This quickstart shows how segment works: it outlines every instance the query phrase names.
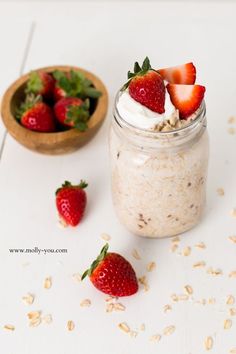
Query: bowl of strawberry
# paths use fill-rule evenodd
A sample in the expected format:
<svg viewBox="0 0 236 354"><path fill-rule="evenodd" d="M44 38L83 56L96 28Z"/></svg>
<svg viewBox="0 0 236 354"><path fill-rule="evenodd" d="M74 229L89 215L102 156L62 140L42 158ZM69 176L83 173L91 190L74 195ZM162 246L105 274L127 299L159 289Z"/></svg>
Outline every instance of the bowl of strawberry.
<svg viewBox="0 0 236 354"><path fill-rule="evenodd" d="M107 112L108 102L108 97L106 89L102 81L92 73L80 68L68 66L52 66L33 71L21 77L10 86L4 95L2 102L1 113L3 121L9 133L21 144L30 149L40 153L56 155L74 151L91 139L104 121Z"/></svg>

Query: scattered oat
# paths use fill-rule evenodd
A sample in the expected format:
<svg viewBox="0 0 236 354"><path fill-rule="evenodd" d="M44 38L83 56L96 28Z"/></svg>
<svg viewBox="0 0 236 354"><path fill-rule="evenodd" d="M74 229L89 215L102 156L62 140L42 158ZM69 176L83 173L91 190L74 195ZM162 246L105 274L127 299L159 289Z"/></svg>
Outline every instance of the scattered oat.
<svg viewBox="0 0 236 354"><path fill-rule="evenodd" d="M4 329L11 331L14 331L15 330L15 326L10 324L6 324L8 325L4 325Z"/></svg>
<svg viewBox="0 0 236 354"><path fill-rule="evenodd" d="M224 322L224 329L227 330L231 328L232 326L232 320L230 319L226 319Z"/></svg>
<svg viewBox="0 0 236 354"><path fill-rule="evenodd" d="M193 293L193 289L190 285L186 285L184 288L184 289L188 295L192 295Z"/></svg>
<svg viewBox="0 0 236 354"><path fill-rule="evenodd" d="M206 246L204 242L201 242L195 245L195 247L199 249L206 249Z"/></svg>
<svg viewBox="0 0 236 354"><path fill-rule="evenodd" d="M68 225L64 219L59 215L58 216L58 226L62 228L64 228L68 227Z"/></svg>
<svg viewBox="0 0 236 354"><path fill-rule="evenodd" d="M198 262L194 264L193 263L193 268L201 268L206 266L206 265L205 261L200 261Z"/></svg>
<svg viewBox="0 0 236 354"><path fill-rule="evenodd" d="M90 307L91 305L91 300L89 299L85 299L81 301L80 304L81 307Z"/></svg>
<svg viewBox="0 0 236 354"><path fill-rule="evenodd" d="M178 245L179 244L176 243L172 244L170 249L173 254L178 248Z"/></svg>
<svg viewBox="0 0 236 354"><path fill-rule="evenodd" d="M235 299L233 295L229 295L226 300L226 304L229 305L233 305L235 303Z"/></svg>
<svg viewBox="0 0 236 354"><path fill-rule="evenodd" d="M33 304L35 296L33 294L29 293L28 294L22 297L22 299L24 303L29 305Z"/></svg>
<svg viewBox="0 0 236 354"><path fill-rule="evenodd" d="M205 349L207 350L211 350L213 346L213 338L209 336L205 339Z"/></svg>
<svg viewBox="0 0 236 354"><path fill-rule="evenodd" d="M218 195L220 196L224 196L225 193L223 188L217 188L217 190L216 190Z"/></svg>
<svg viewBox="0 0 236 354"><path fill-rule="evenodd" d="M127 324L126 322L121 322L123 323L119 323L118 327L123 331L127 333L131 332L130 331L130 328Z"/></svg>
<svg viewBox="0 0 236 354"><path fill-rule="evenodd" d="M115 300L118 298L113 296L108 296L105 300L106 302L110 302Z"/></svg>
<svg viewBox="0 0 236 354"><path fill-rule="evenodd" d="M191 253L191 247L188 246L184 248L182 252L182 255L185 256L189 256Z"/></svg>
<svg viewBox="0 0 236 354"><path fill-rule="evenodd" d="M52 281L51 277L47 277L46 279L45 277L44 284L44 288L46 289L50 289L52 285Z"/></svg>
<svg viewBox="0 0 236 354"><path fill-rule="evenodd" d="M132 254L133 257L137 260L141 260L141 256L140 255L136 249L133 249Z"/></svg>
<svg viewBox="0 0 236 354"><path fill-rule="evenodd" d="M230 278L236 278L236 271L231 271L229 275Z"/></svg>
<svg viewBox="0 0 236 354"><path fill-rule="evenodd" d="M216 299L214 298L209 298L208 300L208 304L215 304L216 303Z"/></svg>
<svg viewBox="0 0 236 354"><path fill-rule="evenodd" d="M75 327L75 325L73 321L71 320L70 319L67 323L67 327L68 331L73 331Z"/></svg>
<svg viewBox="0 0 236 354"><path fill-rule="evenodd" d="M236 316L236 308L230 308L229 310L230 316Z"/></svg>
<svg viewBox="0 0 236 354"><path fill-rule="evenodd" d="M111 240L111 236L105 233L103 233L102 235L101 233L101 238L105 241L110 241Z"/></svg>
<svg viewBox="0 0 236 354"><path fill-rule="evenodd" d="M35 318L30 320L29 325L31 327L37 327L41 322L41 318L39 317L40 318Z"/></svg>
<svg viewBox="0 0 236 354"><path fill-rule="evenodd" d="M172 306L168 304L167 303L164 307L164 313L166 313L172 310Z"/></svg>
<svg viewBox="0 0 236 354"><path fill-rule="evenodd" d="M236 218L236 208L234 208L230 211L230 215L235 218Z"/></svg>
<svg viewBox="0 0 236 354"><path fill-rule="evenodd" d="M222 275L223 273L221 269L214 269L211 267L207 269L207 274L209 274L215 276Z"/></svg>
<svg viewBox="0 0 236 354"><path fill-rule="evenodd" d="M106 307L106 311L107 313L111 313L112 312L114 308L114 304L112 303L108 303Z"/></svg>
<svg viewBox="0 0 236 354"><path fill-rule="evenodd" d="M236 354L236 348L232 348L229 353L232 354Z"/></svg>
<svg viewBox="0 0 236 354"><path fill-rule="evenodd" d="M33 312L29 312L27 315L30 321L31 320L32 320L40 318L41 314L41 312L39 311L31 311Z"/></svg>
<svg viewBox="0 0 236 354"><path fill-rule="evenodd" d="M141 324L140 329L141 331L145 331L145 324L143 324L145 323Z"/></svg>
<svg viewBox="0 0 236 354"><path fill-rule="evenodd" d="M228 122L229 124L233 124L236 123L236 118L233 116L232 116L228 118Z"/></svg>
<svg viewBox="0 0 236 354"><path fill-rule="evenodd" d="M236 236L229 236L229 240L233 242L234 243L236 243Z"/></svg>
<svg viewBox="0 0 236 354"><path fill-rule="evenodd" d="M175 294L173 294L172 293L171 298L173 302L178 302L178 300L179 300L177 295Z"/></svg>
<svg viewBox="0 0 236 354"><path fill-rule="evenodd" d="M156 267L156 263L154 262L150 262L147 266L147 271L149 272L153 271Z"/></svg>
<svg viewBox="0 0 236 354"><path fill-rule="evenodd" d="M147 291L149 290L149 285L148 285L146 276L141 276L143 277L138 278L139 283L144 286L144 290Z"/></svg>
<svg viewBox="0 0 236 354"><path fill-rule="evenodd" d="M134 338L136 338L138 334L138 332L133 330L132 329L129 333L130 336Z"/></svg>
<svg viewBox="0 0 236 354"><path fill-rule="evenodd" d="M126 308L123 304L119 303L115 303L114 306L114 310L117 311L125 311Z"/></svg>
<svg viewBox="0 0 236 354"><path fill-rule="evenodd" d="M74 273L72 276L73 280L76 282L81 282L81 279L82 277L80 273Z"/></svg>
<svg viewBox="0 0 236 354"><path fill-rule="evenodd" d="M229 129L227 130L230 135L234 135L236 132L235 128L233 127L229 127L231 128L227 128Z"/></svg>
<svg viewBox="0 0 236 354"><path fill-rule="evenodd" d="M165 328L164 327L163 334L165 335L169 335L173 334L175 330L175 326L171 325L172 326L169 326Z"/></svg>
<svg viewBox="0 0 236 354"><path fill-rule="evenodd" d="M48 314L42 317L42 322L48 324L50 324L52 322L52 318L51 314Z"/></svg>
<svg viewBox="0 0 236 354"><path fill-rule="evenodd" d="M159 342L161 338L161 335L159 334L154 334L156 335L152 335L149 340L153 342Z"/></svg>

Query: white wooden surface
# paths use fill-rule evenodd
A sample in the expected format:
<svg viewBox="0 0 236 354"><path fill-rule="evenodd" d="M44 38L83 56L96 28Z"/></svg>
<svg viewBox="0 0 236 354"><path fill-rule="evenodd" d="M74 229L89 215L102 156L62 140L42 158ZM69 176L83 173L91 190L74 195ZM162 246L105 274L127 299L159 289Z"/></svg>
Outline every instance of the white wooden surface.
<svg viewBox="0 0 236 354"><path fill-rule="evenodd" d="M219 4L159 3L88 3L13 4L0 3L1 35L1 75L0 88L1 94L10 82L19 76L32 22L37 23L23 68L24 72L46 65L57 64L67 64L78 65L94 72L103 79L108 88L110 96L110 113L115 92L126 79L126 73L137 59L141 60L148 54L153 64L160 67L177 64L193 60L198 68L198 82L207 85L207 100L209 130L211 141L211 156L208 189L208 205L205 218L197 228L182 236L179 249L174 255L170 251L171 240L146 240L132 236L119 224L113 212L110 191L107 137L111 112L106 122L93 141L74 154L56 157L38 155L23 148L8 135L6 139L0 163L0 271L1 283L0 306L0 349L5 354L78 354L111 354L165 354L205 354L204 341L206 336L213 336L214 344L211 353L218 354L229 353L230 349L236 347L236 317L230 330L223 330L224 320L229 317L228 308L225 304L226 296L232 293L236 298L236 279L228 277L231 271L236 270L236 246L228 241L228 236L236 234L236 220L230 216L230 210L236 206L236 165L235 161L236 135L227 134L229 116L236 115L236 72L235 19L236 5L232 3ZM121 253L132 262L139 276L146 275L151 289L146 293L141 289L136 296L120 300L127 307L125 312L108 314L105 310L105 296L95 290L87 280L77 285L71 275L84 270L104 243L100 236L103 231L111 235L110 248ZM54 192L60 183L67 179L76 182L83 178L89 182L87 212L83 222L78 228L62 229L57 225L57 217L54 202ZM9 248L35 248L68 248L68 253L64 255L9 255ZM53 316L52 324L29 329L26 313L31 310L40 310ZM174 293L181 294L186 283L194 288L193 298L187 302L172 303L170 296ZM159 344L148 341L151 335L161 333L167 325L176 325L176 332L168 337L163 336ZM117 324L126 321L132 329L138 330L138 336L133 338L121 332ZM34 305L28 306L22 303L21 297L30 291L36 295ZM223 275L214 277L205 273L209 266L222 269ZM52 276L54 286L49 290L43 289L43 281L46 276ZM157 262L157 269L151 273L146 274L146 264L151 261ZM215 298L215 305L201 305L194 302L202 299ZM80 300L90 297L92 304L90 308L80 308ZM193 247L190 257L184 257L178 254L186 246ZM67 320L73 320L76 326L74 332L67 332L66 325ZM206 269L192 269L194 263L202 260L206 262ZM2 328L6 323L15 324L16 330L10 333ZM138 250L142 258L139 262L131 256L134 247ZM204 250L195 249L194 245L202 240L208 247ZM163 305L172 304L173 310L166 315L163 311ZM225 197L219 197L215 191L219 187L225 188ZM138 329L143 322L146 326L144 333Z"/></svg>

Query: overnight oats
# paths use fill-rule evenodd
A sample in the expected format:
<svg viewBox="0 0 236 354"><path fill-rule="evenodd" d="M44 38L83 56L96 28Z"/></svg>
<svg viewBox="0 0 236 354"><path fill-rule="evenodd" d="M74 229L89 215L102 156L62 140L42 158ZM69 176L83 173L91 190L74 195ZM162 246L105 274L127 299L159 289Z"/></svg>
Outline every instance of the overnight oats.
<svg viewBox="0 0 236 354"><path fill-rule="evenodd" d="M204 96L205 90L204 86L195 84L196 70L192 63L155 71L151 67L147 57L141 67L135 62L134 73L128 73L128 81L118 93L116 98L113 119L110 132L110 149L112 184L112 198L117 215L122 224L131 232L139 236L158 238L176 235L192 228L200 221L204 209L206 198L206 185L208 162L208 134L207 136Z"/></svg>

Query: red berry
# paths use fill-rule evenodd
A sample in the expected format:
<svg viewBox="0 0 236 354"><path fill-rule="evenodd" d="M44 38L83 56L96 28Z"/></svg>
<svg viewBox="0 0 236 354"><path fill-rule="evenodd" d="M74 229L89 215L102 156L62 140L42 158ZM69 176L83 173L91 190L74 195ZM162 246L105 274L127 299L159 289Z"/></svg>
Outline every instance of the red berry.
<svg viewBox="0 0 236 354"><path fill-rule="evenodd" d="M130 96L135 100L151 110L160 114L164 113L165 111L164 107L165 103L165 87L164 82L160 74L159 74L154 70L152 69L148 57L143 61L142 69L136 61L134 68L134 73L128 72L128 78L130 79L124 88L128 87Z"/></svg>
<svg viewBox="0 0 236 354"><path fill-rule="evenodd" d="M54 107L54 111L55 115L59 122L65 126L70 127L74 127L82 131L86 130L87 128L87 122L89 118L89 111L88 102L83 102L80 98L72 97L66 97L61 99L56 103Z"/></svg>
<svg viewBox="0 0 236 354"><path fill-rule="evenodd" d="M56 128L53 112L49 106L43 102L39 101L39 97L34 98L34 97L29 96L26 98L26 102L22 103L21 107L19 111L19 119L22 125L31 130L41 132L55 132Z"/></svg>
<svg viewBox="0 0 236 354"><path fill-rule="evenodd" d="M83 217L87 202L87 198L84 190L87 186L87 182L81 181L79 185L72 185L69 181L65 181L61 188L58 189L56 193L56 205L60 216L67 225L75 226L78 225L82 218Z"/></svg>
<svg viewBox="0 0 236 354"><path fill-rule="evenodd" d="M56 102L63 98L67 96L66 92L62 88L57 85L59 84L55 84L54 89L53 95L54 99L55 103Z"/></svg>
<svg viewBox="0 0 236 354"><path fill-rule="evenodd" d="M97 258L92 264L89 270L88 270L83 274L82 279L89 275L91 281L96 288L104 293L114 296L120 297L125 296L129 296L135 294L138 290L138 284L135 272L131 265L125 258L120 255L116 253L108 253L108 244L106 244L101 251L100 255Z"/></svg>
<svg viewBox="0 0 236 354"><path fill-rule="evenodd" d="M173 67L166 68L162 69L159 69L158 72L163 78L163 79L172 84L181 84L192 85L195 83L196 77L196 69L192 62L189 63Z"/></svg>
<svg viewBox="0 0 236 354"><path fill-rule="evenodd" d="M53 77L48 73L44 71L35 71L30 73L30 76L28 82L27 81L26 93L32 93L35 95L39 95L43 96L43 98L47 99L51 99L53 95L55 81Z"/></svg>
<svg viewBox="0 0 236 354"><path fill-rule="evenodd" d="M175 107L179 110L180 116L182 119L186 119L194 113L200 106L204 97L205 89L205 87L200 85L182 85L168 84L167 87L167 91L169 92L171 101Z"/></svg>

